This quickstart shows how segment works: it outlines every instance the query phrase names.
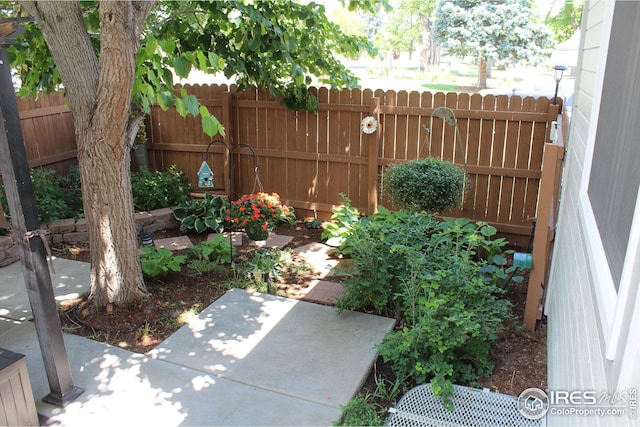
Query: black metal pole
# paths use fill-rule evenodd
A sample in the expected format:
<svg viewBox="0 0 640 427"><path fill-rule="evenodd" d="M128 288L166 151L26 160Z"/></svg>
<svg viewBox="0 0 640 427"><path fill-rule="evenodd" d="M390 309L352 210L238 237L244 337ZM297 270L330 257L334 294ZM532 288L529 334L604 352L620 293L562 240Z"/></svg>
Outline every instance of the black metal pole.
<svg viewBox="0 0 640 427"><path fill-rule="evenodd" d="M5 43L0 43L0 164L12 221L12 227L22 262L22 267L38 338L51 393L42 400L63 407L84 392L81 388L74 386L67 354L63 339L62 331L46 257L44 241L40 226L30 174L11 74L9 61Z"/></svg>

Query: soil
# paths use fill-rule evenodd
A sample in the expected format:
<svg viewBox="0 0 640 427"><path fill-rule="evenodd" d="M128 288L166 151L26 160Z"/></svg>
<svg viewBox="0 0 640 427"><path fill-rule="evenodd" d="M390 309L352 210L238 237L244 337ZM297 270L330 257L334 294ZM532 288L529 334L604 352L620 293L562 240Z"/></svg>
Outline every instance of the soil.
<svg viewBox="0 0 640 427"><path fill-rule="evenodd" d="M60 316L64 331L111 344L138 353L148 352L174 332L186 322L187 316L196 314L211 304L233 286L234 274L227 270L206 273L197 276L173 272L161 280L146 281L149 296L141 303L134 307L122 308L109 307L99 311L87 300L87 295L69 302L60 308ZM491 354L495 367L490 377L480 379L474 386L516 396L529 387L547 388L546 366L546 324L540 321L534 333L525 332L521 328L527 289L526 277L523 283L513 285L507 296L513 304L513 313L516 319L493 344ZM276 233L295 237L287 247L294 248L308 243L321 241L321 229L308 228L303 222L294 225L282 224L276 229ZM393 381L393 373L379 357L362 389L363 393L376 394L377 383L381 380ZM278 285L277 294L292 297L312 278L305 271L297 274L290 274ZM54 256L89 262L89 248L85 245L53 246ZM168 230L154 233L155 239L180 235L179 230ZM245 237L237 257L246 260L249 240ZM202 235L188 234L195 246L206 238L206 233ZM341 280L337 277L327 280Z"/></svg>

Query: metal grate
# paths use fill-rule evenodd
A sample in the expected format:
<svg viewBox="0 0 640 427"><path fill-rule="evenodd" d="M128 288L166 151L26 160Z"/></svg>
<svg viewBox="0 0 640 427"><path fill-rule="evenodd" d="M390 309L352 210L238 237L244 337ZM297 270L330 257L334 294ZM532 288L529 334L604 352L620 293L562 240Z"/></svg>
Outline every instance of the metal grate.
<svg viewBox="0 0 640 427"><path fill-rule="evenodd" d="M518 409L518 399L512 396L488 391L454 385L454 393L451 400L455 407L455 411L449 411L443 407L440 400L434 396L430 389L430 384L425 384L416 387L406 393L399 401L395 408L390 409L391 414L386 425L398 427L447 426L467 427L472 426L505 426L542 427L546 425L546 418L531 420L521 415Z"/></svg>

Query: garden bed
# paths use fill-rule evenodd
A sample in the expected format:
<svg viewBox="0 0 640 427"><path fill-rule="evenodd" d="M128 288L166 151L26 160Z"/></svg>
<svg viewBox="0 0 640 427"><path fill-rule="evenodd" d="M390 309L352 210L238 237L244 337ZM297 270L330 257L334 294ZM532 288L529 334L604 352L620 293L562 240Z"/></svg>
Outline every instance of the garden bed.
<svg viewBox="0 0 640 427"><path fill-rule="evenodd" d="M73 301L61 308L61 319L65 332L81 335L135 352L144 353L152 349L179 328L184 321L185 316L194 315L212 303L231 287L240 286L241 282L228 270L209 272L196 277L181 273L171 272L164 279L146 282L151 295L142 304L129 310L116 308L111 313L97 312L83 299ZM512 311L517 320L514 324L509 324L507 328L493 344L490 356L495 366L492 376L481 379L476 386L516 396L523 390L530 387L546 388L546 333L544 323L533 333L524 332L520 327L523 317L527 285L526 281L513 286L507 297L513 304ZM294 225L282 224L275 230L277 234L293 236L293 240L286 246L293 248L314 242L320 242L321 229L310 229L300 222ZM383 380L392 381L393 375L389 367L379 358L362 389L363 393L378 394L377 399L384 405L384 396L377 384ZM55 256L89 262L88 246L82 243L53 245ZM287 276L278 286L277 293L287 297L308 284L314 277L304 273ZM237 258L241 260L247 257L249 240L244 236L243 246L238 248ZM155 232L156 239L181 235L178 229ZM188 234L193 243L197 244L206 238L205 234ZM340 280L339 276L327 280ZM76 308L71 310L73 304Z"/></svg>

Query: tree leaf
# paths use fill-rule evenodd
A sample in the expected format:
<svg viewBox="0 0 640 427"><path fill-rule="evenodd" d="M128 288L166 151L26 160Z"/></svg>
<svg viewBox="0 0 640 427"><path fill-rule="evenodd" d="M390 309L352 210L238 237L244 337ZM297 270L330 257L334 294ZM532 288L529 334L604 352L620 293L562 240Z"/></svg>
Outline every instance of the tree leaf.
<svg viewBox="0 0 640 427"><path fill-rule="evenodd" d="M192 94L183 98L183 102L186 109L188 113L194 116L194 117L198 115L200 105L198 100L196 96Z"/></svg>
<svg viewBox="0 0 640 427"><path fill-rule="evenodd" d="M219 133L224 137L224 132L222 127L220 123L216 117L211 115L206 116L202 118L202 129L208 136L212 137Z"/></svg>
<svg viewBox="0 0 640 427"><path fill-rule="evenodd" d="M176 73L179 77L183 78L187 78L191 70L192 65L190 61L185 58L181 56L173 57L173 66Z"/></svg>

